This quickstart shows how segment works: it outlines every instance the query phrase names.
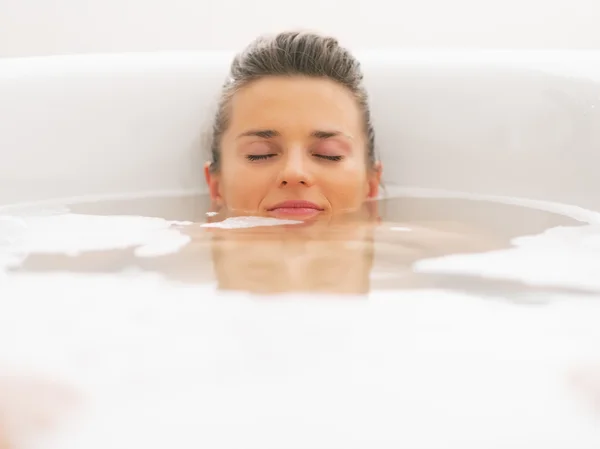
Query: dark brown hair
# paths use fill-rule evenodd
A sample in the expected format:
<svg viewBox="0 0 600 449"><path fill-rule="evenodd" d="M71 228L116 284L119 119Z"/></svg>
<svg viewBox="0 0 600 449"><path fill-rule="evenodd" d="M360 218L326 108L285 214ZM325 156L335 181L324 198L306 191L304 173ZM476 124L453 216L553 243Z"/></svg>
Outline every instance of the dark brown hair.
<svg viewBox="0 0 600 449"><path fill-rule="evenodd" d="M376 162L375 151L374 132L371 120L367 93L363 85L363 74L358 60L346 49L340 46L335 38L305 32L284 32L271 37L261 36L235 57L231 65L229 76L223 87L212 128L211 143L211 171L216 172L220 169L220 146L222 136L228 126L228 108L231 98L238 90L254 80L270 76L304 76L330 79L346 87L355 97L363 115L365 133L367 138L367 160L372 167Z"/></svg>

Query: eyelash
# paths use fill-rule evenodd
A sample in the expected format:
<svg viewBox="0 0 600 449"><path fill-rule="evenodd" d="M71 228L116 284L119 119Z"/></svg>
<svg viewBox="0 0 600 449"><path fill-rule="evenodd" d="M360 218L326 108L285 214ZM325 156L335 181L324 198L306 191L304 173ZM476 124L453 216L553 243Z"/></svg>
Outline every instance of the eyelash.
<svg viewBox="0 0 600 449"><path fill-rule="evenodd" d="M263 155L247 155L247 159L251 161L254 161L265 160L275 156L275 154L267 154ZM331 161L340 161L342 158L342 156L331 156L315 154L314 156L318 157L319 158Z"/></svg>
<svg viewBox="0 0 600 449"><path fill-rule="evenodd" d="M264 155L248 155L246 156L248 160L253 161L264 160L269 158L275 156L274 154L266 154Z"/></svg>
<svg viewBox="0 0 600 449"><path fill-rule="evenodd" d="M321 155L315 154L315 156L320 158L332 161L340 161L342 158L342 156L331 156Z"/></svg>

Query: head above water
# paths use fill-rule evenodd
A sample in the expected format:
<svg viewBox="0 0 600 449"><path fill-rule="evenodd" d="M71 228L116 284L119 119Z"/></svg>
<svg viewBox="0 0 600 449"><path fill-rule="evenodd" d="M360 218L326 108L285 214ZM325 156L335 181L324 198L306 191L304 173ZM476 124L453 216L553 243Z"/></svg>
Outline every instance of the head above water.
<svg viewBox="0 0 600 449"><path fill-rule="evenodd" d="M205 172L211 198L216 205L238 213L301 219L355 210L367 199L377 197L382 168L375 156L375 142L367 95L359 62L333 38L311 33L285 32L272 37L260 37L235 57L231 65L229 77L224 86L212 129L211 162L206 163Z"/></svg>

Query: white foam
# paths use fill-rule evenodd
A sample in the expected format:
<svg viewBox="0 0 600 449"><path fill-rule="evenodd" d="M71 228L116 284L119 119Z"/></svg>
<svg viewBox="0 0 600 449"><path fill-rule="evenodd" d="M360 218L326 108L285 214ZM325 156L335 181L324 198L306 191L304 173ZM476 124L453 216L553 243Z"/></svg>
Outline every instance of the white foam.
<svg viewBox="0 0 600 449"><path fill-rule="evenodd" d="M18 265L29 254L60 254L75 255L88 251L99 251L139 247L136 252L142 256L159 255L178 251L190 239L172 226L190 224L157 218L134 216L100 216L76 214L51 214L38 216L0 216L0 234L2 238L0 245L0 269Z"/></svg>
<svg viewBox="0 0 600 449"><path fill-rule="evenodd" d="M267 217L245 216L239 216L237 217L230 217L222 221L213 223L207 223L200 225L203 227L208 227L228 229L237 229L268 226L273 226L295 224L299 224L303 223L302 221L281 219Z"/></svg>
<svg viewBox="0 0 600 449"><path fill-rule="evenodd" d="M511 242L516 246L508 249L481 253L452 255L418 261L412 266L416 272L479 276L479 277L519 281L530 285L563 287L579 289L588 289L600 291L600 225L585 225L569 227L556 227L537 235L516 238Z"/></svg>
<svg viewBox="0 0 600 449"><path fill-rule="evenodd" d="M37 216L31 212L20 216L0 215L0 270L18 266L30 254L65 254L74 256L84 252L134 248L134 255L141 257L153 257L177 252L190 241L190 237L181 233L173 225L187 225L192 223L171 221L160 218L136 216L102 216L66 213L45 213ZM247 217L232 217L217 223L204 223L202 227L215 227L227 229L236 229L267 226L272 226L303 223L301 221L249 216Z"/></svg>
<svg viewBox="0 0 600 449"><path fill-rule="evenodd" d="M56 432L34 447L38 449L206 447L218 449L257 447L268 449L398 447L518 448L538 447L563 449L565 441L577 441L576 449L598 448L600 433L591 408L572 391L567 379L571 370L583 369L598 361L600 303L588 301L559 302L543 308L518 307L507 303L480 300L469 295L430 290L371 293L365 301L325 295L284 295L264 301L241 293L221 295L211 286L175 286L152 274L128 276L55 274L16 274L0 287L0 363L5 371L54 380L71 389L79 400L70 418L60 419Z"/></svg>

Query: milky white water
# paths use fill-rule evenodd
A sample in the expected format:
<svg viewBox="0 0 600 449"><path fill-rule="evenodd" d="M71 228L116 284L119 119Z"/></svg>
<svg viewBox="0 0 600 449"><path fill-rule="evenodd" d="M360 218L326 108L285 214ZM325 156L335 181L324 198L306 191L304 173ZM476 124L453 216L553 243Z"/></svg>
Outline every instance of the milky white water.
<svg viewBox="0 0 600 449"><path fill-rule="evenodd" d="M597 213L569 206L503 198L467 197L446 192L409 190L376 203L376 223L340 222L314 227L252 217L206 217L206 198L188 195L34 204L0 209L0 448L279 448L596 448L600 446L600 223Z"/></svg>

